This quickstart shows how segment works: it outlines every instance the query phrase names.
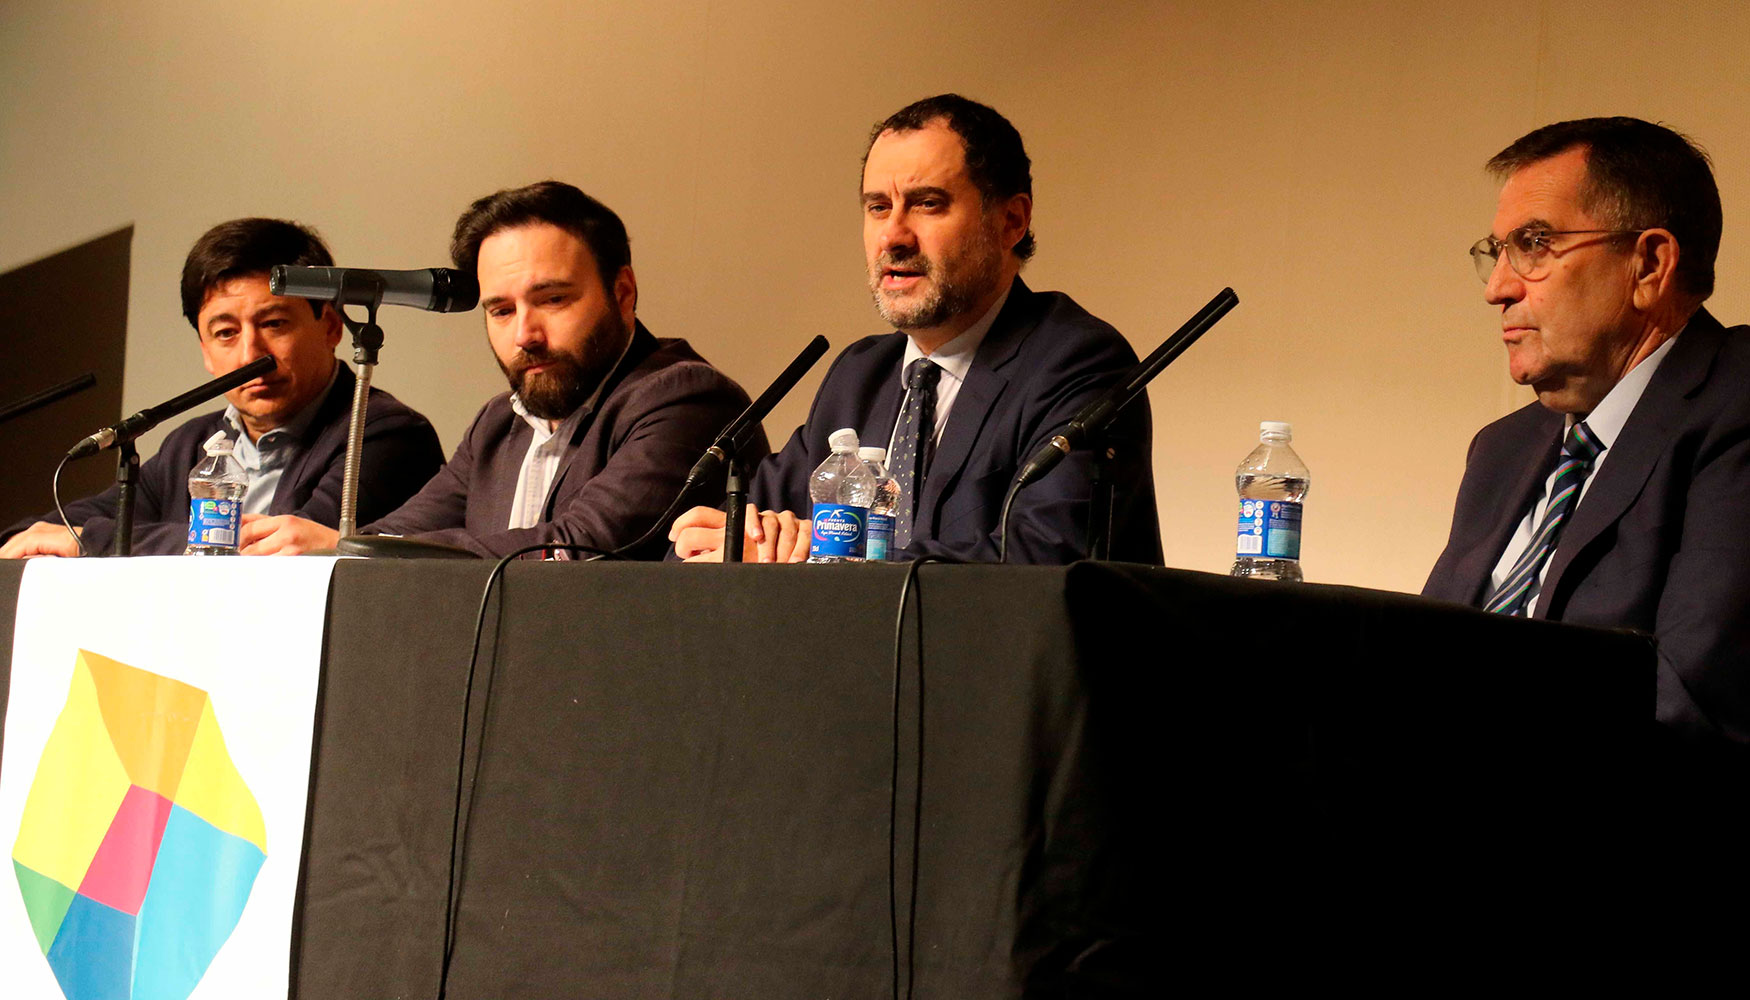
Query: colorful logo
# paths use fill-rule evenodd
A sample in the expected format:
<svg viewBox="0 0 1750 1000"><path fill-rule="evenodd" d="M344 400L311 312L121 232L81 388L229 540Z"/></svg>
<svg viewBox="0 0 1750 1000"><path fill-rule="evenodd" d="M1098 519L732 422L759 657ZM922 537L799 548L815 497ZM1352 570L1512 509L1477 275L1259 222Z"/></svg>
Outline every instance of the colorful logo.
<svg viewBox="0 0 1750 1000"><path fill-rule="evenodd" d="M67 1000L122 997L131 1000L183 1000L192 992L238 923L266 854L264 822L259 807L229 756L209 696L198 688L82 650L77 653L69 697L48 739L28 795L11 858L34 934Z"/></svg>

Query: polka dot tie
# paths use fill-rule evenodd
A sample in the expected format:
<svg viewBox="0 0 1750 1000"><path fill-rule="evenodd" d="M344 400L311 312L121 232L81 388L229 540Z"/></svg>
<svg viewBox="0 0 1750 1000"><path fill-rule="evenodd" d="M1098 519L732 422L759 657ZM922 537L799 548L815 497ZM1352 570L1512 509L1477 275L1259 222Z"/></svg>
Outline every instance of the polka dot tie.
<svg viewBox="0 0 1750 1000"><path fill-rule="evenodd" d="M1538 580L1567 520L1577 503L1583 485L1597 457L1604 450L1584 422L1577 422L1570 430L1563 444L1545 515L1530 544L1485 604L1484 610L1518 617L1525 614L1533 584Z"/></svg>
<svg viewBox="0 0 1750 1000"><path fill-rule="evenodd" d="M941 373L940 367L926 358L919 358L908 366L905 373L906 395L894 436L894 447L888 466L899 487L893 543L894 548L904 548L911 540L915 507L933 451L937 381Z"/></svg>

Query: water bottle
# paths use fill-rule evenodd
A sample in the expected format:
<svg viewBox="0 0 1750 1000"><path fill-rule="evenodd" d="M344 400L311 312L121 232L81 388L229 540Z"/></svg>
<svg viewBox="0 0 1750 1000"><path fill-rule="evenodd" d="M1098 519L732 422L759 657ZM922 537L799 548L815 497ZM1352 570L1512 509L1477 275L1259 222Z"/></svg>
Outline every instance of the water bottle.
<svg viewBox="0 0 1750 1000"><path fill-rule="evenodd" d="M1299 563L1302 513L1302 501L1309 487L1310 472L1290 445L1292 430L1290 423L1267 421L1260 424L1260 443L1238 466L1234 479L1240 500L1235 562L1230 575L1297 582L1303 579Z"/></svg>
<svg viewBox="0 0 1750 1000"><path fill-rule="evenodd" d="M812 504L812 533L809 563L860 561L866 556L867 518L875 492L875 478L857 454L858 438L855 429L845 428L833 432L828 439L833 452L813 473L810 484Z"/></svg>
<svg viewBox="0 0 1750 1000"><path fill-rule="evenodd" d="M247 475L234 456L230 438L220 430L203 445L207 458L190 474L188 482L190 501L188 541L184 555L237 555L242 502L248 486Z"/></svg>
<svg viewBox="0 0 1750 1000"><path fill-rule="evenodd" d="M875 479L876 485L868 516L866 559L870 561L886 561L889 557L899 493L898 482L885 471L886 450L878 447L859 447L857 455L869 468Z"/></svg>

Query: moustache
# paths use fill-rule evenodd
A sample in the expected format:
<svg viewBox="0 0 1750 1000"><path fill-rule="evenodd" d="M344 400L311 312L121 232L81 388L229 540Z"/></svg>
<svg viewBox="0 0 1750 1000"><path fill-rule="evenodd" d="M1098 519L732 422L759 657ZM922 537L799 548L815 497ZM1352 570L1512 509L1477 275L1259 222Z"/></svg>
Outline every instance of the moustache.
<svg viewBox="0 0 1750 1000"><path fill-rule="evenodd" d="M890 251L884 251L877 256L874 263L874 269L877 273L892 269L899 269L927 276L934 272L933 260L918 251L908 251L900 255Z"/></svg>

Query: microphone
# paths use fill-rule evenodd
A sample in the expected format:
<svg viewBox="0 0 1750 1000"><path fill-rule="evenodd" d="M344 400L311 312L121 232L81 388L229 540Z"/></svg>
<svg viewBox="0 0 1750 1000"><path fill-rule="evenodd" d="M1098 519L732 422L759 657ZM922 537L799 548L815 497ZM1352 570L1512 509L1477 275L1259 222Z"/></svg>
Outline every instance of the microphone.
<svg viewBox="0 0 1750 1000"><path fill-rule="evenodd" d="M452 268L430 268L411 270L381 270L352 268L275 265L270 270L270 290L273 294L332 302L338 305L370 305L381 285L381 304L405 306L433 312L461 312L473 309L479 298L478 282L474 277Z"/></svg>
<svg viewBox="0 0 1750 1000"><path fill-rule="evenodd" d="M83 458L103 450L132 441L167 419L274 370L278 364L272 356L265 356L253 362L160 404L140 411L83 439L68 452L67 460Z"/></svg>
<svg viewBox="0 0 1750 1000"><path fill-rule="evenodd" d="M96 381L94 374L89 371L69 380L48 388L4 407L0 407L0 423L36 410L95 385Z"/></svg>
<svg viewBox="0 0 1750 1000"><path fill-rule="evenodd" d="M1124 380L1082 408L1063 430L1038 449L1021 470L1010 493L1015 492L1042 477L1064 458L1110 424L1122 408L1134 399L1159 372L1200 337L1239 302L1237 296L1231 288L1225 288L1144 360L1134 367Z"/></svg>
<svg viewBox="0 0 1750 1000"><path fill-rule="evenodd" d="M683 490L683 495L699 482L726 463L743 448L765 417L827 350L829 343L823 335L817 335L751 405L724 429L688 474Z"/></svg>

